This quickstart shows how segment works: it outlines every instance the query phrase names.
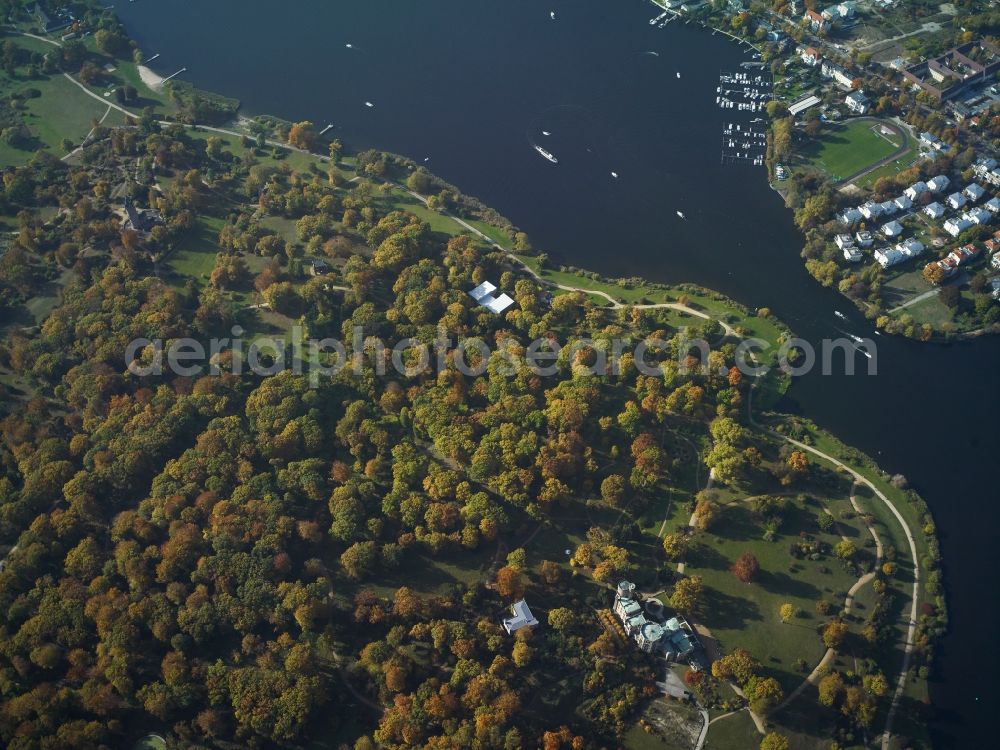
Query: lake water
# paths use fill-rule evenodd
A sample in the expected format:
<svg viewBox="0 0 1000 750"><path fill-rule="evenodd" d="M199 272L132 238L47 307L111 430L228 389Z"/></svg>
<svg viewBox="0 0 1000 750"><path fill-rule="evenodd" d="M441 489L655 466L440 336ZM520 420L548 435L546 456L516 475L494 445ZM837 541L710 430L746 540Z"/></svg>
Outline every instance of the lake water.
<svg viewBox="0 0 1000 750"><path fill-rule="evenodd" d="M722 291L751 306L768 306L803 337L814 341L846 331L870 337L873 328L833 291L821 289L804 271L799 255L802 239L761 168L723 166L720 162L721 130L729 116L714 105L720 71L735 70L746 57L731 41L676 22L662 30L648 26L655 9L643 1L566 0L485 2L385 0L266 2L262 0L213 0L209 2L117 1L114 6L147 54L162 53L154 67L164 76L187 66L184 78L205 89L240 98L246 110L337 125L335 133L353 148L373 147L405 154L508 216L556 260L616 276L640 275L661 281L693 281ZM1000 517L994 465L1000 453L995 368L1000 361L1000 341L994 338L971 344L931 346L883 336L878 341L879 376L804 377L796 381L785 408L804 412L845 440L878 458L884 469L905 474L931 504L942 535L953 629L944 642L941 677L933 686L936 744L942 747L992 747L999 692L986 681L1000 672L995 633L1000 611L996 594L1000 547L994 540ZM560 157L554 166L534 152L538 143ZM833 316L836 309L849 315L846 323Z"/></svg>

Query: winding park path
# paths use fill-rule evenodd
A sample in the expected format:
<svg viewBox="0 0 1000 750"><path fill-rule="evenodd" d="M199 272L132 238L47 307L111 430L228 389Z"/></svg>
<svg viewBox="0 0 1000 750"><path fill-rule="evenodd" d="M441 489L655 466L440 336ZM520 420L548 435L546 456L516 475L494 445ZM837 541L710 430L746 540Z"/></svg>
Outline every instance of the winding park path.
<svg viewBox="0 0 1000 750"><path fill-rule="evenodd" d="M752 407L753 386L748 393L748 419L751 424L776 438L783 440L798 448L821 458L850 474L856 484L866 485L886 506L898 522L906 537L913 566L913 581L909 619L902 663L899 675L888 712L881 742L882 750L889 750L893 725L899 702L904 692L914 649L919 603L920 567L916 544L913 534L907 522L893 502L869 480L854 469L836 458L814 447L777 432L756 422L753 416ZM852 494L852 503L857 509L856 499Z"/></svg>
<svg viewBox="0 0 1000 750"><path fill-rule="evenodd" d="M883 544L875 529L866 519L865 524L876 545L876 557L872 569L861 576L846 594L841 616L847 616L851 612L857 592L874 579L876 571L882 563L883 557ZM774 709L775 714L784 708L801 695L804 690L811 685L816 686L824 675L829 664L835 659L837 652L835 648L828 648L820 661L808 676ZM855 511L864 519L864 513L857 500L856 491L858 484L856 479L851 490L850 501ZM847 537L841 534L841 538L846 541Z"/></svg>
<svg viewBox="0 0 1000 750"><path fill-rule="evenodd" d="M607 301L615 309L631 308L638 309L672 309L698 318L717 321L728 336L737 336L735 329L727 323L708 314L683 304L670 302L646 304L621 303L605 291L557 283L545 278L515 255L489 237L477 228L459 217L446 212L441 213L446 216L493 247L499 250L541 284L548 287L570 292L577 292L597 296ZM426 205L427 199L404 186L400 186L410 195Z"/></svg>
<svg viewBox="0 0 1000 750"><path fill-rule="evenodd" d="M678 302L669 302L645 304L632 304L620 302L605 291L558 283L546 279L516 256L470 223L455 215L447 212L440 212L445 216L501 252L544 286L570 292L577 292L597 296L607 301L612 308L659 309L670 309L705 320L713 320L718 322L728 336L737 336L736 331L731 325L707 313ZM89 96L132 118L138 118L137 114L122 106L108 101L65 72L65 77ZM329 157L312 153L279 141L267 140L267 145L313 156L322 161L329 161ZM195 124L190 126L206 131L237 137L246 135L237 131L205 125ZM426 198L398 183L393 183L426 206L427 202ZM182 124L170 121L159 121L162 126Z"/></svg>

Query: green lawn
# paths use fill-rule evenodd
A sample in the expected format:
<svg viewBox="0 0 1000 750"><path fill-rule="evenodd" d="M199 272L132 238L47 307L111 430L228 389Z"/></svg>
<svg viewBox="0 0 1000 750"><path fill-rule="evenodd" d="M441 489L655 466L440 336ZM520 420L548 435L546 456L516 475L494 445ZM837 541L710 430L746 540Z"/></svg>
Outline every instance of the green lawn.
<svg viewBox="0 0 1000 750"><path fill-rule="evenodd" d="M391 208L410 212L429 224L432 231L450 234L459 234L465 232L464 228L456 222L452 218L427 208L425 204L406 191L394 187L387 202Z"/></svg>
<svg viewBox="0 0 1000 750"><path fill-rule="evenodd" d="M752 720L747 711L740 711L731 715L720 718L710 725L709 732L706 741L706 746L716 750L745 750L759 746L761 739Z"/></svg>
<svg viewBox="0 0 1000 750"><path fill-rule="evenodd" d="M954 318L954 312L943 303L938 296L933 296L899 310L892 315L897 318L907 315L917 324L932 323L936 328L947 322L952 322Z"/></svg>
<svg viewBox="0 0 1000 750"><path fill-rule="evenodd" d="M188 278L192 278L201 286L205 285L214 267L218 250L218 236L224 223L223 219L210 216L201 216L197 219L195 227L182 237L173 253L166 259L171 272L169 282L177 286L183 286Z"/></svg>
<svg viewBox="0 0 1000 750"><path fill-rule="evenodd" d="M803 150L801 155L806 162L830 175L834 180L842 180L891 155L898 147L900 135L895 144L875 132L871 121L852 121L842 125L826 125L823 133Z"/></svg>
<svg viewBox="0 0 1000 750"><path fill-rule="evenodd" d="M4 142L0 144L0 167L25 164L31 159L37 149L44 148L60 158L66 153L62 146L63 139L68 139L78 145L89 132L95 119L100 120L108 110L107 106L89 96L61 75L46 78L32 79L21 78L11 79L6 73L0 73L0 95L9 96L15 92L30 89L36 89L42 95L26 101L22 117L34 137L35 142L23 148L14 147Z"/></svg>
<svg viewBox="0 0 1000 750"><path fill-rule="evenodd" d="M913 165L917 157L917 152L911 148L891 162L869 173L854 183L863 188L870 188L878 180L883 177L892 177L909 168Z"/></svg>
<svg viewBox="0 0 1000 750"><path fill-rule="evenodd" d="M894 644L887 652L879 654L878 661L891 682L896 678L901 660L912 590L912 564L909 553L909 546L899 522L881 499L874 497L866 489L858 494L861 506L875 517L875 527L885 544L893 546L899 552L896 561L900 571L889 581L896 600L894 627L897 635ZM795 420L798 424L807 426L805 441L850 465L886 495L906 521L913 534L919 559L925 558L928 550L923 528L922 511L911 502L905 491L895 488L869 458L858 451L846 446L833 436L802 420ZM922 701L927 695L927 683L921 680L907 682L906 695ZM921 585L918 598L919 602L938 603ZM780 420L788 425L793 418L785 416Z"/></svg>
<svg viewBox="0 0 1000 750"><path fill-rule="evenodd" d="M795 668L795 661L802 658L812 669L826 651L815 629L830 618L816 613L815 604L821 598L831 603L835 613L842 607L846 591L857 580L829 550L845 535L861 548L868 535L860 522L843 519L849 508L845 492L843 498L793 500L774 542L763 540L764 528L747 503L735 502L724 506L711 530L696 535L696 543L688 557L686 574L702 576L706 591L706 603L701 621L709 628L724 653L741 646L760 660L766 672L778 679L787 694L806 676ZM819 560L796 560L789 554L789 545L798 538L804 531L828 547ZM760 562L761 574L756 582L741 583L728 569L743 552L752 552ZM838 528L829 533L821 532L816 519L828 507L838 522ZM777 612L783 603L792 603L800 613L793 621L782 623Z"/></svg>

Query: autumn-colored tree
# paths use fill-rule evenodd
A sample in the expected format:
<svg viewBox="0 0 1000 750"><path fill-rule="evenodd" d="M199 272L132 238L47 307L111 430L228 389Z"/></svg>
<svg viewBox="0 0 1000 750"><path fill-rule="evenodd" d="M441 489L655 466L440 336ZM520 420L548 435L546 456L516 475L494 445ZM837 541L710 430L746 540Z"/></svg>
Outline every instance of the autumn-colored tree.
<svg viewBox="0 0 1000 750"><path fill-rule="evenodd" d="M788 739L779 733L773 732L769 732L762 740L759 746L760 750L789 750L790 745Z"/></svg>
<svg viewBox="0 0 1000 750"><path fill-rule="evenodd" d="M588 646L588 650L593 653L603 657L608 657L612 656L618 652L618 641L606 631L602 631L595 641Z"/></svg>
<svg viewBox="0 0 1000 750"><path fill-rule="evenodd" d="M871 695L875 697L883 697L889 693L889 686L882 672L863 676L863 685L866 691Z"/></svg>
<svg viewBox="0 0 1000 750"><path fill-rule="evenodd" d="M926 264L922 272L923 278L930 283L936 285L941 285L948 275L947 270L936 261Z"/></svg>
<svg viewBox="0 0 1000 750"><path fill-rule="evenodd" d="M797 608L792 603L784 603L780 606L779 613L780 618L783 623L787 623L796 617L797 613Z"/></svg>
<svg viewBox="0 0 1000 750"><path fill-rule="evenodd" d="M355 543L341 554L340 561L350 578L359 579L370 573L374 568L377 558L376 543L369 541Z"/></svg>
<svg viewBox="0 0 1000 750"><path fill-rule="evenodd" d="M548 624L555 629L561 631L568 631L572 629L576 622L576 616L572 609L562 607L550 610L548 617Z"/></svg>
<svg viewBox="0 0 1000 750"><path fill-rule="evenodd" d="M836 648L840 646L847 634L849 629L847 624L840 620L833 620L824 627L822 638L824 644L829 648Z"/></svg>
<svg viewBox="0 0 1000 750"><path fill-rule="evenodd" d="M525 585L520 572L513 568L506 566L499 569L496 576L496 589L500 596L508 600L516 600L522 598L524 594Z"/></svg>
<svg viewBox="0 0 1000 750"><path fill-rule="evenodd" d="M688 539L686 535L680 532L673 532L665 535L662 542L664 551L668 559L672 561L678 561L682 559L687 552L688 544Z"/></svg>
<svg viewBox="0 0 1000 750"><path fill-rule="evenodd" d="M623 476L616 474L612 474L605 478L601 484L601 493L603 501L612 507L617 508L623 507L627 490L627 482Z"/></svg>
<svg viewBox="0 0 1000 750"><path fill-rule="evenodd" d="M808 457L804 451L792 451L786 460L786 471L781 477L781 483L786 486L794 483L800 479L808 475L810 464Z"/></svg>
<svg viewBox="0 0 1000 750"><path fill-rule="evenodd" d="M692 576L681 580L675 585L670 601L672 607L686 614L696 613L702 604L704 593L701 576Z"/></svg>
<svg viewBox="0 0 1000 750"><path fill-rule="evenodd" d="M546 585L553 586L557 585L560 581L562 576L562 567L556 562L546 560L542 562L540 570L540 576L542 580Z"/></svg>
<svg viewBox="0 0 1000 750"><path fill-rule="evenodd" d="M743 552L737 559L729 569L737 579L744 583L749 583L755 580L759 574L760 570L760 565L755 555L750 552Z"/></svg>
<svg viewBox="0 0 1000 750"><path fill-rule="evenodd" d="M318 147L319 137L312 122L308 121L302 121L291 126L288 133L288 144L294 147L308 151L313 151Z"/></svg>
<svg viewBox="0 0 1000 750"><path fill-rule="evenodd" d="M521 641L517 641L514 645L512 651L512 659L514 664L519 668L524 667L531 663L534 653L533 649L525 642Z"/></svg>
<svg viewBox="0 0 1000 750"><path fill-rule="evenodd" d="M733 680L740 685L746 685L760 668L759 662L744 649L738 648L712 663L712 674L716 679Z"/></svg>
<svg viewBox="0 0 1000 750"><path fill-rule="evenodd" d="M746 681L745 692L751 703L751 707L756 714L765 715L779 705L784 698L784 692L780 685L775 678L771 677L762 678L755 676Z"/></svg>
<svg viewBox="0 0 1000 750"><path fill-rule="evenodd" d="M714 522L717 516L718 505L711 500L705 497L701 497L697 501L693 516L695 527L703 531L708 530Z"/></svg>
<svg viewBox="0 0 1000 750"><path fill-rule="evenodd" d="M831 672L821 679L818 687L819 693L819 700L822 705L829 707L834 707L839 703L845 692L845 687L842 679L839 673L835 672Z"/></svg>
<svg viewBox="0 0 1000 750"><path fill-rule="evenodd" d="M857 546L850 540L844 539L836 544L834 550L836 555L843 560L851 560L857 553Z"/></svg>

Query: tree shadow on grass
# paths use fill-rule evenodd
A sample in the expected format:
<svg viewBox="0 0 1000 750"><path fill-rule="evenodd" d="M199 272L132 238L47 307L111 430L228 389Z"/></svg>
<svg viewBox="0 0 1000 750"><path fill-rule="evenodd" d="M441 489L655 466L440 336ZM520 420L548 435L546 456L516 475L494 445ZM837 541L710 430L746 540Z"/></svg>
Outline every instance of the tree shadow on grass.
<svg viewBox="0 0 1000 750"><path fill-rule="evenodd" d="M717 570L727 570L730 566L730 561L725 556L708 544L700 543L693 546L687 556L689 562L693 567Z"/></svg>
<svg viewBox="0 0 1000 750"><path fill-rule="evenodd" d="M722 511L716 526L712 528L712 533L716 536L735 541L744 541L760 539L762 534L760 527L754 519L750 510L742 506L729 506Z"/></svg>
<svg viewBox="0 0 1000 750"><path fill-rule="evenodd" d="M714 588L706 587L703 611L711 614L711 626L720 628L733 630L745 628L751 623L762 619L758 605L751 600L737 597L726 594Z"/></svg>
<svg viewBox="0 0 1000 750"><path fill-rule="evenodd" d="M761 571L757 583L763 588L772 593L785 595L791 597L797 597L805 599L818 599L821 594L820 590L812 584L805 581L794 578L783 572L777 572Z"/></svg>

